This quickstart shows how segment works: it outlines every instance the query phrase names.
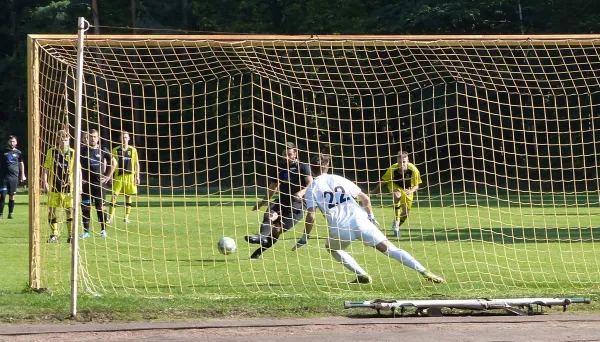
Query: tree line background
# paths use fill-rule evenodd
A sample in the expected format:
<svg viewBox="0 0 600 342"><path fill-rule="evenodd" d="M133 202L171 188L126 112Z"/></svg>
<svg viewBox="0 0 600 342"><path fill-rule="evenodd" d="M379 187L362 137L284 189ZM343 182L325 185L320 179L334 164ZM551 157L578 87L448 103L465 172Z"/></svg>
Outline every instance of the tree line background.
<svg viewBox="0 0 600 342"><path fill-rule="evenodd" d="M600 26L596 16L600 11L600 5L591 1L515 0L496 0L482 1L460 0L453 1L427 0L400 1L380 0L234 0L211 1L185 0L168 2L156 0L93 0L89 1L73 0L53 1L31 0L8 0L0 4L1 27L0 70L2 81L0 88L0 105L1 111L0 138L4 142L9 134L19 135L21 149L27 151L27 119L26 35L30 33L75 33L76 17L84 16L94 24L93 33L111 34L138 33L142 34L225 33L288 34L314 35L327 34L535 34L598 33ZM526 153L515 148L510 153L514 161L505 160L502 148L496 149L493 156L487 156L497 164L508 163L514 165L521 163L516 156ZM391 129L398 132L414 125L426 126L428 130L434 131L435 127L426 122L412 123L413 118L393 120ZM255 153L242 159L251 161L265 158L255 152L240 149L232 153ZM371 136L374 141L382 142L397 141L401 137ZM475 154L472 163L484 163L482 158L488 151L484 148ZM561 175L539 175L539 179L565 180L561 170ZM564 167L562 158L557 167L552 166L552 159L548 158L547 172ZM154 173L173 173L172 169L160 171L161 163L155 162ZM470 153L465 151L448 151L440 153L450 156ZM193 144L210 141L210 137L198 136ZM594 168L583 178L592 180L598 171ZM274 122L262 125L276 131L281 128ZM535 143L527 143L525 135L522 149L532 149ZM309 142L311 133L318 137L319 132L307 132L303 135ZM585 143L594 145L597 140L591 135ZM349 112L340 114L340 121L353 115ZM450 169L452 164L449 157L444 165L444 169ZM580 161L581 165L595 163L595 157L591 156L594 160ZM473 169L485 169L486 165L468 165ZM275 113L262 112L265 117L279 117ZM185 149L180 152L181 156L169 158L184 160ZM203 167L201 155L199 165L191 166L192 170ZM527 118L521 118L516 125L524 126ZM448 130L457 121L443 124ZM568 167L577 168L577 162L572 160ZM344 142L345 136L340 136L334 143ZM564 128L562 144L566 142L564 136L570 133ZM427 155L419 155L420 160L428 160ZM361 167L348 165L348 169L362 169ZM174 142L181 147L189 142ZM483 180L475 174L472 181ZM282 125L287 114L281 113ZM259 121L279 119L254 118ZM473 139L471 133L462 140ZM351 178L365 179L363 174ZM274 151L276 146L263 146ZM480 134L493 136L491 131ZM386 155L386 151L381 151L376 155ZM572 180L577 177L572 174L568 179ZM460 93L474 92L466 89ZM440 141L430 141L429 146ZM340 160L341 165L350 161ZM213 178L207 173L208 182ZM470 144L482 144L473 140ZM425 131L410 134L425 134ZM557 143L561 134L556 134ZM458 137L446 136L450 140ZM184 173L186 166L180 166ZM433 122L442 122L443 118Z"/></svg>

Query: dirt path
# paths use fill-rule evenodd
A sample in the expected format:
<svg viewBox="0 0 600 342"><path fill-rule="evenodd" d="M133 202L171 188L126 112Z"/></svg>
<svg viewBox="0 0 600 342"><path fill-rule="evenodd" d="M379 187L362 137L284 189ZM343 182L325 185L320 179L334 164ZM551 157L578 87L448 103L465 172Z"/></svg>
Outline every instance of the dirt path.
<svg viewBox="0 0 600 342"><path fill-rule="evenodd" d="M50 324L0 324L0 341L137 341L195 341L199 340L264 342L279 341L293 342L298 341L314 342L319 341L447 341L451 342L476 341L600 341L600 314L547 314L538 316L522 317L504 316L439 317L361 318L336 317L313 319L237 320L212 320L176 322L151 322L91 324L80 323L68 324L64 323Z"/></svg>

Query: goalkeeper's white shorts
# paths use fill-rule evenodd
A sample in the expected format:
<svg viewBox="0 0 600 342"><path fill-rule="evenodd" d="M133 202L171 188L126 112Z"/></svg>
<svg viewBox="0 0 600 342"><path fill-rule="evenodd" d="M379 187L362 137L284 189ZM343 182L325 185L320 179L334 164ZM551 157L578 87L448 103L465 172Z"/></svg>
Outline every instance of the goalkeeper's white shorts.
<svg viewBox="0 0 600 342"><path fill-rule="evenodd" d="M386 236L367 218L358 218L343 227L329 227L329 237L327 243L327 247L333 250L344 250L355 240L361 240L365 245L373 247L382 242L387 240Z"/></svg>

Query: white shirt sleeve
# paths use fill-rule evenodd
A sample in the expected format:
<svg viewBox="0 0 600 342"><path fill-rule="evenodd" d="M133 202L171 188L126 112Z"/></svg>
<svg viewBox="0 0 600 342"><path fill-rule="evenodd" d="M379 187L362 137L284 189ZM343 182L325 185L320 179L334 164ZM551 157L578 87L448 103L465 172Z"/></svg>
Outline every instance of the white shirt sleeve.
<svg viewBox="0 0 600 342"><path fill-rule="evenodd" d="M314 181L309 187L305 193L304 197L307 209L314 208L312 207L317 207L316 199L314 198L315 194L314 187Z"/></svg>

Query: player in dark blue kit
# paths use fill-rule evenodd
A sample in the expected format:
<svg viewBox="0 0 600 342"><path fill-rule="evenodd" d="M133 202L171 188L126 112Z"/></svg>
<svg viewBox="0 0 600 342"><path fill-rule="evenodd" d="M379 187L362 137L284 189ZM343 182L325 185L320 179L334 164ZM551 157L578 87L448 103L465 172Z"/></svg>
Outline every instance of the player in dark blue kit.
<svg viewBox="0 0 600 342"><path fill-rule="evenodd" d="M304 206L303 197L307 188L312 182L312 178L310 168L307 164L301 163L297 160L297 153L296 146L292 143L287 143L282 153L285 158L284 162L280 164L270 172L268 190L262 201L255 205L252 209L254 211L260 209L263 205L267 204L276 191L279 190L279 198L271 203L269 210L265 212L259 235L247 236L244 238L250 243L262 245L249 257L252 259L258 259L264 251L271 247L277 242L280 235L294 226L303 218Z"/></svg>
<svg viewBox="0 0 600 342"><path fill-rule="evenodd" d="M8 214L8 219L13 219L14 201L14 197L16 193L19 182L24 182L26 179L22 152L16 148L17 144L17 140L15 136L9 136L8 143L8 147L3 150L0 156L0 219L3 217L7 192L9 197L8 205L9 209Z"/></svg>
<svg viewBox="0 0 600 342"><path fill-rule="evenodd" d="M82 185L83 185L81 202L82 212L82 220L84 231L82 238L90 238L89 230L91 211L91 204L94 203L98 219L101 224L101 229L100 236L104 238L107 237L106 230L106 219L107 217L104 204L104 197L103 184L109 181L113 174L117 164L116 160L112 157L111 152L105 147L100 147L98 134L97 130L93 129L86 133L82 134L81 160L82 178Z"/></svg>

